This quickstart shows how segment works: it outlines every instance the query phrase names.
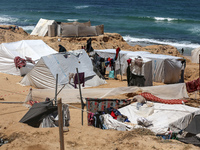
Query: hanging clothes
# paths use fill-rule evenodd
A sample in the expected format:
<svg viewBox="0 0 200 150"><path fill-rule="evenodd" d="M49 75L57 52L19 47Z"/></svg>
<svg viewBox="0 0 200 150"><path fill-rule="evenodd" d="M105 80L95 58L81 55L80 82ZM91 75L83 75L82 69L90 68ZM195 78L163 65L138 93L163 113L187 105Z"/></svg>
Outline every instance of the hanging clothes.
<svg viewBox="0 0 200 150"><path fill-rule="evenodd" d="M84 72L80 73L79 72L79 77L80 85L81 83L84 88L85 81L84 76ZM78 84L78 76L76 72L74 79L74 84L75 88L77 88L76 84Z"/></svg>

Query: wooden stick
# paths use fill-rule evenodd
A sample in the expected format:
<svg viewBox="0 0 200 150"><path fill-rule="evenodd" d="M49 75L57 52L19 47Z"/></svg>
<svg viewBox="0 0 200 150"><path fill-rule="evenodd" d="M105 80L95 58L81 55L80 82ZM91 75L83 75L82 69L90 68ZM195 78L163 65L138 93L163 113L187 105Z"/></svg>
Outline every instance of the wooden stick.
<svg viewBox="0 0 200 150"><path fill-rule="evenodd" d="M64 150L64 142L63 127L63 123L62 108L62 100L60 97L57 102L58 111L59 119L59 129L60 143L60 150Z"/></svg>

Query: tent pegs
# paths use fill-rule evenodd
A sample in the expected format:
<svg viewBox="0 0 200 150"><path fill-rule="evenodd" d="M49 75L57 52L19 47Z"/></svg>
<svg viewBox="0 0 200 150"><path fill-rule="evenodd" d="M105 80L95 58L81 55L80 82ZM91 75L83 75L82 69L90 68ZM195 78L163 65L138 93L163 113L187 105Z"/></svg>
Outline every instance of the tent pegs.
<svg viewBox="0 0 200 150"><path fill-rule="evenodd" d="M79 87L79 91L81 100L82 112L82 126L83 124L83 112L85 104L84 103L82 99L82 96L80 82L79 75L78 68L76 68L78 80Z"/></svg>

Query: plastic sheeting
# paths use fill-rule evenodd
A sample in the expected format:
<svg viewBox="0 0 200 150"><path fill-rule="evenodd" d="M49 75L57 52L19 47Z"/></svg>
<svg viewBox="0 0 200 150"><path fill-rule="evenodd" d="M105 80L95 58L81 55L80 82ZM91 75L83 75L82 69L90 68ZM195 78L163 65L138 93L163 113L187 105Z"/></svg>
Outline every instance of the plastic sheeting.
<svg viewBox="0 0 200 150"><path fill-rule="evenodd" d="M122 108L118 109L122 114L128 117L132 124L137 124L137 118L142 117L144 117L151 122L152 122L153 126L147 127L156 134L167 134L170 132L168 131L178 132L181 130L185 129L189 124L196 114L200 114L200 109L184 105L176 104L178 105L173 105L157 103L152 103L155 105L151 107L147 107L146 104L142 106L141 106L139 110L137 108L137 103L133 103L133 104L126 106ZM153 114L152 112L153 109Z"/></svg>
<svg viewBox="0 0 200 150"><path fill-rule="evenodd" d="M33 61L37 61L38 60L43 56L44 56L57 53L58 52L54 50L41 40L23 40L21 41L9 43L2 43L0 46L0 72L7 73L7 74L20 75L20 71L19 69L15 67L14 60L15 57L18 56L24 59L25 59L25 56L28 57L32 58Z"/></svg>
<svg viewBox="0 0 200 150"><path fill-rule="evenodd" d="M82 95L83 99L86 98L103 98L122 94L129 93L135 93L139 91L146 92L148 92L160 98L167 99L175 99L188 98L186 87L185 83L179 83L181 84L162 85L158 86L140 87L135 87L137 86L131 87L126 87L112 88L108 88L82 89ZM58 97L62 98L62 102L65 103L81 103L80 99L79 90L77 89L64 89L59 93ZM39 101L43 101L48 97L52 99L54 98L55 94L54 89L33 89L32 92L32 96L33 100ZM58 91L60 90L59 88Z"/></svg>
<svg viewBox="0 0 200 150"><path fill-rule="evenodd" d="M88 56L84 49L71 52L54 54L55 55L49 55L41 58L39 61L31 71L24 77L20 83L23 85L29 86L30 85L34 86L38 88L55 88L56 78L56 74L58 74L58 86L62 86L62 85L66 84L68 85L64 88L74 88L73 85L69 84L69 73L76 73L76 68L78 68L79 73L84 72L85 78L85 86L88 87L96 86L107 83L105 81L105 80L99 78L93 70L93 66L91 60Z"/></svg>
<svg viewBox="0 0 200 150"><path fill-rule="evenodd" d="M199 63L199 62L200 48L200 47L198 48L197 48L191 51L192 61L194 63Z"/></svg>

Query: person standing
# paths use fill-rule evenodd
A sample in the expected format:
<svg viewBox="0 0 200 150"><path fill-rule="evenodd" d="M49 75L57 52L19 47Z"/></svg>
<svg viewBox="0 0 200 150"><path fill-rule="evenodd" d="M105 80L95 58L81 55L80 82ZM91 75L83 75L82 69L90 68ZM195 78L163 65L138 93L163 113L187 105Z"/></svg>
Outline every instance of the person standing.
<svg viewBox="0 0 200 150"><path fill-rule="evenodd" d="M179 81L180 83L184 83L184 72L186 65L186 60L185 59L181 61L182 66L181 67L181 79Z"/></svg>
<svg viewBox="0 0 200 150"><path fill-rule="evenodd" d="M183 47L181 50L183 56L184 51Z"/></svg>

